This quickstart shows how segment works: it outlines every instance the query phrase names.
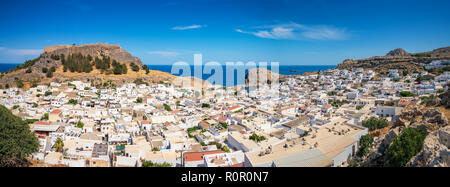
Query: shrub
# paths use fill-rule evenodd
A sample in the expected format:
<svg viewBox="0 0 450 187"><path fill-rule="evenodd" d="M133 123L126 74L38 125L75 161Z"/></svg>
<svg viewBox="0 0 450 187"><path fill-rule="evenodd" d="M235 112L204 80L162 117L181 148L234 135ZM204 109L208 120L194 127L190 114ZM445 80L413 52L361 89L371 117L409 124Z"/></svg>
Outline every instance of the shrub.
<svg viewBox="0 0 450 187"><path fill-rule="evenodd" d="M84 127L84 123L83 123L80 121L78 121L76 125L78 128L83 128Z"/></svg>
<svg viewBox="0 0 450 187"><path fill-rule="evenodd" d="M166 111L172 111L171 107L169 105L165 104L163 104L164 107Z"/></svg>
<svg viewBox="0 0 450 187"><path fill-rule="evenodd" d="M258 136L258 135L254 133L248 138L257 142L264 141L266 138L263 136Z"/></svg>
<svg viewBox="0 0 450 187"><path fill-rule="evenodd" d="M400 96L403 97L413 97L414 95L414 94L408 91L402 91L401 93L400 91Z"/></svg>
<svg viewBox="0 0 450 187"><path fill-rule="evenodd" d="M419 153L422 148L425 139L427 134L426 131L418 128L405 128L401 135L394 139L393 143L389 147L386 151L385 156L385 160L384 167L401 167L405 166L408 161L414 156Z"/></svg>
<svg viewBox="0 0 450 187"><path fill-rule="evenodd" d="M140 70L139 66L132 62L131 64L130 62L131 69L136 72L138 72Z"/></svg>
<svg viewBox="0 0 450 187"><path fill-rule="evenodd" d="M387 127L389 124L386 119L382 118L378 118L372 117L367 120L365 120L362 122L362 126L367 127L369 130L370 131Z"/></svg>
<svg viewBox="0 0 450 187"><path fill-rule="evenodd" d="M369 135L363 135L365 136L361 136L360 141L359 150L358 148L357 156L362 157L368 154L369 152L369 148L373 146L373 138Z"/></svg>
<svg viewBox="0 0 450 187"><path fill-rule="evenodd" d="M154 163L151 161L145 161L142 163L142 167L171 167L172 165L170 163L164 162L162 164Z"/></svg>

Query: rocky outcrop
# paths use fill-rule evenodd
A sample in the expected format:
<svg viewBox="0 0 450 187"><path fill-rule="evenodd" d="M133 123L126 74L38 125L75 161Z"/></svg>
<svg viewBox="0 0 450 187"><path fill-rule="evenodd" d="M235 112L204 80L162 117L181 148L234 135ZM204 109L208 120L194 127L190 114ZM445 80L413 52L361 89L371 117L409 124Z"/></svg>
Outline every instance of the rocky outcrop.
<svg viewBox="0 0 450 187"><path fill-rule="evenodd" d="M450 167L450 125L443 128L430 133L424 141L424 143L422 151L408 162L407 166L414 167Z"/></svg>
<svg viewBox="0 0 450 187"><path fill-rule="evenodd" d="M410 56L410 54L404 50L400 48L396 48L398 49L393 50L386 54L388 55L385 56Z"/></svg>
<svg viewBox="0 0 450 187"><path fill-rule="evenodd" d="M412 54L408 53L404 50L399 48L391 51L385 56L376 56L364 59L355 60L353 59L346 59L335 68L340 69L345 69L350 70L353 68L359 68L370 69L380 73L384 73L389 71L391 69L407 70L412 73L415 70L422 71L423 69L422 63L428 63L434 60L450 60L450 47L446 47L423 53L416 53Z"/></svg>
<svg viewBox="0 0 450 187"><path fill-rule="evenodd" d="M440 95L439 96L440 99L439 106L442 106L448 109L450 109L450 89L448 90L442 94ZM447 87L450 88L450 84L448 84Z"/></svg>
<svg viewBox="0 0 450 187"><path fill-rule="evenodd" d="M30 63L31 62L26 62L21 69L3 75L0 81L0 85L4 87L7 83L10 87L15 87L17 80L21 80L24 84L24 88L28 88L32 82L36 82L38 84L43 84L51 82L59 82L67 80L79 80L91 82L97 82L100 84L104 81L113 81L117 86L128 82L132 82L137 79L141 79L146 82L172 81L175 76L168 73L157 71L151 71L148 73L140 68L140 71L136 72L132 71L131 68L130 63L134 63L140 67L142 66L142 63L140 59L131 55L130 53L123 49L119 45L99 44L77 45L62 45L46 47L41 55ZM80 53L84 56L90 56L93 58L98 57L101 59L106 56L128 66L128 70L127 74L117 75L112 74L108 75L98 70L93 65L93 71L86 73L79 73L67 71L64 73L62 61L59 57L63 54L66 57L72 54L77 54ZM42 72L42 68L51 69L50 68L55 67L56 71L54 72L53 77L49 78ZM29 68L32 72L27 72Z"/></svg>
<svg viewBox="0 0 450 187"><path fill-rule="evenodd" d="M95 58L95 57L108 56L112 59L124 63L128 63L132 62L142 66L142 63L140 59L136 57L134 57L129 53L126 50L122 49L120 45L113 45L98 43L99 44L75 45L62 45L47 47L46 46L44 50L44 54L52 54L57 55L64 54L66 57L70 54L76 54L80 53L85 56L89 55Z"/></svg>
<svg viewBox="0 0 450 187"><path fill-rule="evenodd" d="M444 127L448 125L448 120L444 113L437 108L433 107L426 107L422 105L409 105L403 109L401 115L400 113L399 120L393 125L396 127L400 126L401 127L411 127L415 128L420 127L426 128L429 133L439 128Z"/></svg>

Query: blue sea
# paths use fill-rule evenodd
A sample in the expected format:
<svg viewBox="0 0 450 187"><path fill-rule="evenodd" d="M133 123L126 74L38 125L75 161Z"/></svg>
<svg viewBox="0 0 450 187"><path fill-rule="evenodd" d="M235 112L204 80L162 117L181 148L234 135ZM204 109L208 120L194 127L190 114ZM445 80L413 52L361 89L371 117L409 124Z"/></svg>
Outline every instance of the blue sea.
<svg viewBox="0 0 450 187"><path fill-rule="evenodd" d="M284 75L299 75L308 72L324 71L337 67L334 65L280 65L278 68L278 73ZM226 70L226 66L222 66L222 75L223 73L222 85L227 86L241 85L245 83L241 80L243 79L237 80L237 70L234 70L234 81L226 79L227 74ZM172 65L146 65L152 70L159 70L159 71L171 73L172 69ZM210 74L202 73L201 77L194 74L194 70L195 66L191 65L190 68L191 74L187 76L194 76L206 80L210 77L216 72L214 71ZM182 71L179 73L173 73L173 75L180 76L184 73ZM248 69L243 68L245 69L245 76L248 72ZM271 66L267 66L267 69L272 70ZM205 72L204 65L203 67L202 67ZM275 69L272 71L276 71ZM214 83L217 84L219 83Z"/></svg>
<svg viewBox="0 0 450 187"><path fill-rule="evenodd" d="M19 64L4 63L0 63L0 73L2 72L6 72L10 70L13 70L17 65L21 65Z"/></svg>
<svg viewBox="0 0 450 187"><path fill-rule="evenodd" d="M308 72L323 71L334 68L334 65L280 65L278 69L278 73L284 75L299 75ZM227 69L224 65L222 68L223 72L223 85L228 86L239 85L244 83L237 80L236 76L237 72L235 69L234 82L227 81L226 76L227 75L226 70ZM165 72L171 73L172 69L172 65L146 65L152 70L157 70ZM0 63L0 72L6 72L11 69L14 69L18 64L10 64ZM213 74L208 74L204 73L201 77L196 76L205 80L209 78ZM194 66L192 65L190 67L191 73L192 74L188 76L194 76ZM182 72L178 73L174 73L174 75L180 76ZM269 65L267 69L271 70L272 69ZM245 69L246 74L248 69ZM213 70L212 73L216 73Z"/></svg>

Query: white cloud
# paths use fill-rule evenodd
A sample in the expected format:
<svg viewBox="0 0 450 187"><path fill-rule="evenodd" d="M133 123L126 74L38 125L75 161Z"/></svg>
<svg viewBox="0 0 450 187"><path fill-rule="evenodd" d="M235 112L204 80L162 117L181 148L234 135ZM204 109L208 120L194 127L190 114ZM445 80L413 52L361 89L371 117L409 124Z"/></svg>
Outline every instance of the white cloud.
<svg viewBox="0 0 450 187"><path fill-rule="evenodd" d="M12 49L5 47L1 47L0 45L0 50L3 53L16 56L32 56L39 55L44 52L42 51L44 50L28 49Z"/></svg>
<svg viewBox="0 0 450 187"><path fill-rule="evenodd" d="M161 56L170 57L178 56L179 54L178 52L168 51L150 51L146 53L150 54L159 55Z"/></svg>
<svg viewBox="0 0 450 187"><path fill-rule="evenodd" d="M255 27L250 31L244 31L241 29L236 29L235 31L240 33L249 34L262 38L282 40L341 40L348 39L349 35L346 29L337 28L332 26L321 25L309 26L295 23L291 22L292 23L284 24L272 25Z"/></svg>
<svg viewBox="0 0 450 187"><path fill-rule="evenodd" d="M198 29L206 26L202 25L191 25L189 26L177 26L172 28L172 30L185 30L194 29Z"/></svg>
<svg viewBox="0 0 450 187"><path fill-rule="evenodd" d="M15 55L22 56L35 55L39 55L44 51L42 50L26 49L12 49L14 50L10 50L10 54L11 53Z"/></svg>

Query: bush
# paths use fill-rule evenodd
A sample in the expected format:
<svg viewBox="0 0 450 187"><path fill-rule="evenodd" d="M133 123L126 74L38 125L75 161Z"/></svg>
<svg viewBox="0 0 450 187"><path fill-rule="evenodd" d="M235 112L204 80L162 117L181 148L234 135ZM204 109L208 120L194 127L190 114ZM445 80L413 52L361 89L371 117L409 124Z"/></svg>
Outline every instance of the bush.
<svg viewBox="0 0 450 187"><path fill-rule="evenodd" d="M387 127L389 124L386 119L382 118L378 118L372 117L371 118L362 122L362 126L366 127L371 131L378 129L381 129Z"/></svg>
<svg viewBox="0 0 450 187"><path fill-rule="evenodd" d="M389 147L386 151L385 156L385 160L384 167L401 167L405 166L408 161L417 154L419 153L422 148L425 139L427 134L426 131L418 128L406 128L401 134L401 135L394 139L393 143Z"/></svg>
<svg viewBox="0 0 450 187"><path fill-rule="evenodd" d="M131 64L130 62L131 69L136 72L138 72L140 70L139 66L132 62Z"/></svg>
<svg viewBox="0 0 450 187"><path fill-rule="evenodd" d="M142 98L138 97L136 100L136 103L142 103L142 101L143 103Z"/></svg>
<svg viewBox="0 0 450 187"><path fill-rule="evenodd" d="M163 104L164 107L166 111L172 111L171 107L169 105L165 104Z"/></svg>
<svg viewBox="0 0 450 187"><path fill-rule="evenodd" d="M362 157L368 154L369 152L369 147L370 149L373 145L373 138L369 135L363 135L365 136L361 136L360 141L359 150L358 148L357 156Z"/></svg>
<svg viewBox="0 0 450 187"><path fill-rule="evenodd" d="M253 140L257 142L264 141L266 138L263 136L258 136L257 134L253 133L250 137L249 139Z"/></svg>
<svg viewBox="0 0 450 187"><path fill-rule="evenodd" d="M46 74L47 79L48 78L52 78L53 76L53 72L52 71L48 71Z"/></svg>
<svg viewBox="0 0 450 187"><path fill-rule="evenodd" d="M45 67L42 68L42 73L47 73L48 71L49 70Z"/></svg>
<svg viewBox="0 0 450 187"><path fill-rule="evenodd" d="M84 127L84 123L83 123L80 121L78 121L76 125L78 128L83 128Z"/></svg>
<svg viewBox="0 0 450 187"><path fill-rule="evenodd" d="M413 97L414 95L414 94L408 91L402 91L401 93L400 91L400 96L403 97Z"/></svg>
<svg viewBox="0 0 450 187"><path fill-rule="evenodd" d="M169 167L173 166L169 163L165 162L161 164L155 163L154 163L151 161L145 161L142 163L142 167Z"/></svg>
<svg viewBox="0 0 450 187"><path fill-rule="evenodd" d="M41 119L44 120L48 120L49 118L49 114L47 113L45 113Z"/></svg>
<svg viewBox="0 0 450 187"><path fill-rule="evenodd" d="M70 99L68 103L74 105L76 105L78 101L74 99Z"/></svg>
<svg viewBox="0 0 450 187"><path fill-rule="evenodd" d="M26 71L26 73L32 73L32 70L30 66Z"/></svg>
<svg viewBox="0 0 450 187"><path fill-rule="evenodd" d="M202 103L202 108L210 108L210 104L206 103Z"/></svg>

